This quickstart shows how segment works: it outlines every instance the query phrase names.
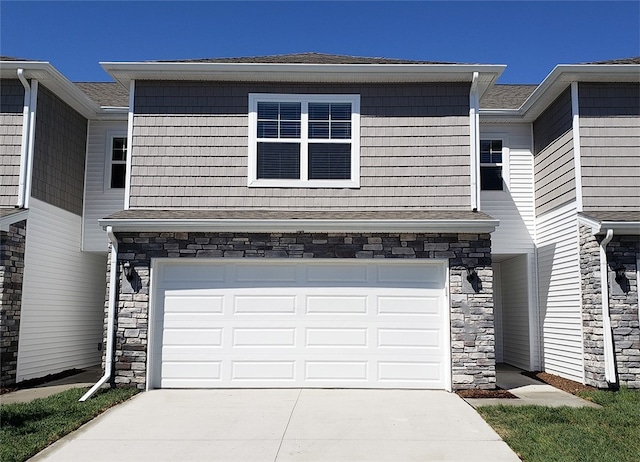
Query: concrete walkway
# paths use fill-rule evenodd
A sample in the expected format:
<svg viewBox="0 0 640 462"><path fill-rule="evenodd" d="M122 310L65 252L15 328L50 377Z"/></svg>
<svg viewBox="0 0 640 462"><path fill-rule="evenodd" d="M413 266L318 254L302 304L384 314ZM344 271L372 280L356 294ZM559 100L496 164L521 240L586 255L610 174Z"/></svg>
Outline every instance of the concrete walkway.
<svg viewBox="0 0 640 462"><path fill-rule="evenodd" d="M156 390L144 393L110 410L33 458L31 462L116 461L271 461L350 461L508 461L517 462L519 458L515 454L469 405L456 395L442 391L311 389L225 390Z"/></svg>
<svg viewBox="0 0 640 462"><path fill-rule="evenodd" d="M563 391L522 374L522 370L505 364L499 364L496 368L497 387L504 390L508 390L511 394L515 395L518 399L499 399L481 398L477 399L469 398L464 399L474 407L493 405L504 405L513 406L536 405L554 407L566 406L573 407L592 407L599 408L600 406L596 404L585 400L579 397Z"/></svg>
<svg viewBox="0 0 640 462"><path fill-rule="evenodd" d="M0 395L0 403L5 404L24 402L28 402L38 398L42 398L73 388L92 387L99 379L103 373L100 365L84 369L81 373L77 374L30 388L20 389L6 394Z"/></svg>

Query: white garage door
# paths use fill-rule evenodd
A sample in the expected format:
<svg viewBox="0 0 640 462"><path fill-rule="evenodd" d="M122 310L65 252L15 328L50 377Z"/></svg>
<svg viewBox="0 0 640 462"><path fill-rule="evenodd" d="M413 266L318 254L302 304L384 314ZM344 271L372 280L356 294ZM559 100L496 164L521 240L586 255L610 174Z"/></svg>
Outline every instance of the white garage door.
<svg viewBox="0 0 640 462"><path fill-rule="evenodd" d="M150 388L274 387L409 388L450 389L449 326L445 282L446 267L442 262L337 260L259 261L245 259L229 261L160 260L153 262L154 301L151 353Z"/></svg>

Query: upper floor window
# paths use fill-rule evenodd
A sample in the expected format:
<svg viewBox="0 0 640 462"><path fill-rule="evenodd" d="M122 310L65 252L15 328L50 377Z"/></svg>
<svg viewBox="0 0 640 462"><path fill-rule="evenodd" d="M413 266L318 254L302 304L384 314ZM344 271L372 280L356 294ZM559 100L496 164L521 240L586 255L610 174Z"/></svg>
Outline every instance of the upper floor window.
<svg viewBox="0 0 640 462"><path fill-rule="evenodd" d="M359 95L299 95L249 94L249 186L284 187L359 187Z"/></svg>
<svg viewBox="0 0 640 462"><path fill-rule="evenodd" d="M502 165L502 157L503 151L502 140L481 140L480 145L480 176L481 190L503 190Z"/></svg>
<svg viewBox="0 0 640 462"><path fill-rule="evenodd" d="M109 186L113 189L125 188L126 174L127 148L127 137L113 137L111 140L111 150L110 173L110 181Z"/></svg>

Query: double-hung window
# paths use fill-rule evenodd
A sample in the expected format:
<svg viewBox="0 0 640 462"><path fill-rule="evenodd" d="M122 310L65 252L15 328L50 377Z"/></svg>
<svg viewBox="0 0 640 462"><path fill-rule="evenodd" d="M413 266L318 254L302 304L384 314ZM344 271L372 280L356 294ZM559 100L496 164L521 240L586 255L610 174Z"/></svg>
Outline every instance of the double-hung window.
<svg viewBox="0 0 640 462"><path fill-rule="evenodd" d="M502 163L503 159L503 149L502 140L480 140L480 174L481 190L492 190L503 191Z"/></svg>
<svg viewBox="0 0 640 462"><path fill-rule="evenodd" d="M268 187L359 187L359 95L305 95L249 94L249 186Z"/></svg>
<svg viewBox="0 0 640 462"><path fill-rule="evenodd" d="M127 155L127 137L112 136L110 139L110 159L109 166L110 170L109 185L109 189L120 189L125 188Z"/></svg>

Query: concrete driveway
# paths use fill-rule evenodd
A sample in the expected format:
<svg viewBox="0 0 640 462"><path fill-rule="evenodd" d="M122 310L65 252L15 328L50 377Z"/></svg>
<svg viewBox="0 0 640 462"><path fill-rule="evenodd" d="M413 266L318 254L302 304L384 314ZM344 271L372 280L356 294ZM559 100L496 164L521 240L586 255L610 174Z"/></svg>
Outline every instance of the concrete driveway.
<svg viewBox="0 0 640 462"><path fill-rule="evenodd" d="M272 461L395 461L520 461L516 455L482 419L473 408L456 395L442 391L377 390L276 389L264 390L156 390L144 393L109 411L34 457L31 461L93 461L154 461Z"/></svg>

